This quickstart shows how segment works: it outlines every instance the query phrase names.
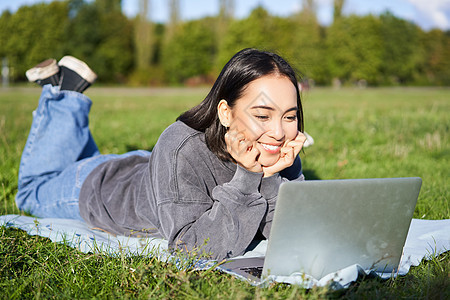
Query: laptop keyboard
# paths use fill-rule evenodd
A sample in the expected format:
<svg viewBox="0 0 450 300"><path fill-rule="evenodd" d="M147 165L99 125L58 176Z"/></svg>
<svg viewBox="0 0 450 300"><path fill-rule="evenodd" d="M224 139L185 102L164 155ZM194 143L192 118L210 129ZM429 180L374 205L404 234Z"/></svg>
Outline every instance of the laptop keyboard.
<svg viewBox="0 0 450 300"><path fill-rule="evenodd" d="M260 278L262 274L263 267L261 266L259 267L248 267L242 268L240 269L247 273L258 278Z"/></svg>

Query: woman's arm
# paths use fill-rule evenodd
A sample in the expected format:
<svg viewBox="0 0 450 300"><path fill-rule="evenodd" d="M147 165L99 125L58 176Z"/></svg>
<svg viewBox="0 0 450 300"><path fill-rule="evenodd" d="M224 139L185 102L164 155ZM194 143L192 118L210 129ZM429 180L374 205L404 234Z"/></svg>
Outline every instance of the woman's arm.
<svg viewBox="0 0 450 300"><path fill-rule="evenodd" d="M206 252L211 252L214 258L219 259L242 255L256 234L261 224L265 227L264 232L268 233L277 195L272 196L269 190L277 193L280 181L267 178L269 184L262 184L263 172L251 172L242 166L238 166L232 178L232 174L221 176L229 172L209 150L203 142L200 134L194 133L186 136L184 130L179 132L174 129L184 128L177 125L162 135L152 154L150 165L151 171L151 189L156 202L156 209L158 216L160 233L168 239L170 247L191 251L206 243L202 250ZM301 166L298 159L297 175L301 174Z"/></svg>
<svg viewBox="0 0 450 300"><path fill-rule="evenodd" d="M169 247L188 251L197 250L201 246L200 252L210 253L214 259L222 259L242 255L252 240L256 233L267 208L267 202L258 191L263 174L250 172L239 166L231 181L213 188L211 195L208 195L208 189L203 181L206 171L198 163L192 164L195 160L180 156L177 163L176 186L172 187L166 185L167 191L173 197L158 204L158 214L163 235L169 239ZM175 188L174 192L169 189Z"/></svg>

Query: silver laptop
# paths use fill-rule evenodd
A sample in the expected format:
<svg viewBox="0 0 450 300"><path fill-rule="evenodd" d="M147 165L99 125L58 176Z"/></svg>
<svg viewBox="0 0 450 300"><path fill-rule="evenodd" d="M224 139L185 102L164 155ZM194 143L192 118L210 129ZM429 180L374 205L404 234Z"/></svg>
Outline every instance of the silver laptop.
<svg viewBox="0 0 450 300"><path fill-rule="evenodd" d="M240 274L254 281L259 281L261 276L274 275L288 276L296 272L305 273L319 280L324 276L357 263L367 270L393 272L397 270L421 186L422 180L415 177L409 178L360 179L332 180L324 180L284 183L280 186L274 218L265 257L232 259L221 266L223 269Z"/></svg>

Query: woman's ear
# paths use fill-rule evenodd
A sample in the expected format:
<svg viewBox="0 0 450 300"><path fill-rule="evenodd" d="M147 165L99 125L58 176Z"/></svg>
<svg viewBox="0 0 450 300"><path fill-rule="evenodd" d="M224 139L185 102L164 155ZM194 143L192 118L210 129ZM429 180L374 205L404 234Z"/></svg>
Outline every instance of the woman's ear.
<svg viewBox="0 0 450 300"><path fill-rule="evenodd" d="M219 102L217 109L219 119L221 123L224 127L229 128L232 120L231 108L228 105L227 101L223 99Z"/></svg>

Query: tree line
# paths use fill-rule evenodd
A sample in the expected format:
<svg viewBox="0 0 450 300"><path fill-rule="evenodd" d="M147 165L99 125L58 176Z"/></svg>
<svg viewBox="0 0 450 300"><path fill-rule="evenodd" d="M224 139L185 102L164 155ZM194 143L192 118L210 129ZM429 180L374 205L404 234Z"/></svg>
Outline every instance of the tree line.
<svg viewBox="0 0 450 300"><path fill-rule="evenodd" d="M120 0L67 0L21 7L14 13L5 10L0 17L0 58L6 58L10 67L10 79L15 82L27 80L23 73L32 66L49 57L59 58L69 54L86 61L99 75L99 81L106 83L126 83L132 85L191 84L210 83L218 74L225 63L234 53L243 48L253 47L275 51L285 57L302 75L304 79L319 85L364 83L372 86L387 85L450 85L450 31L435 29L426 32L416 25L386 12L378 16L343 16L336 8L336 3L342 7L342 1L335 1L334 22L327 26L320 25L313 10L304 5L304 10L287 17L274 16L262 7L257 7L245 19L235 19L222 8L218 15L182 22L175 13L167 24L150 22L143 12L133 18L126 17L121 10ZM141 10L146 13L148 9L143 0Z"/></svg>

